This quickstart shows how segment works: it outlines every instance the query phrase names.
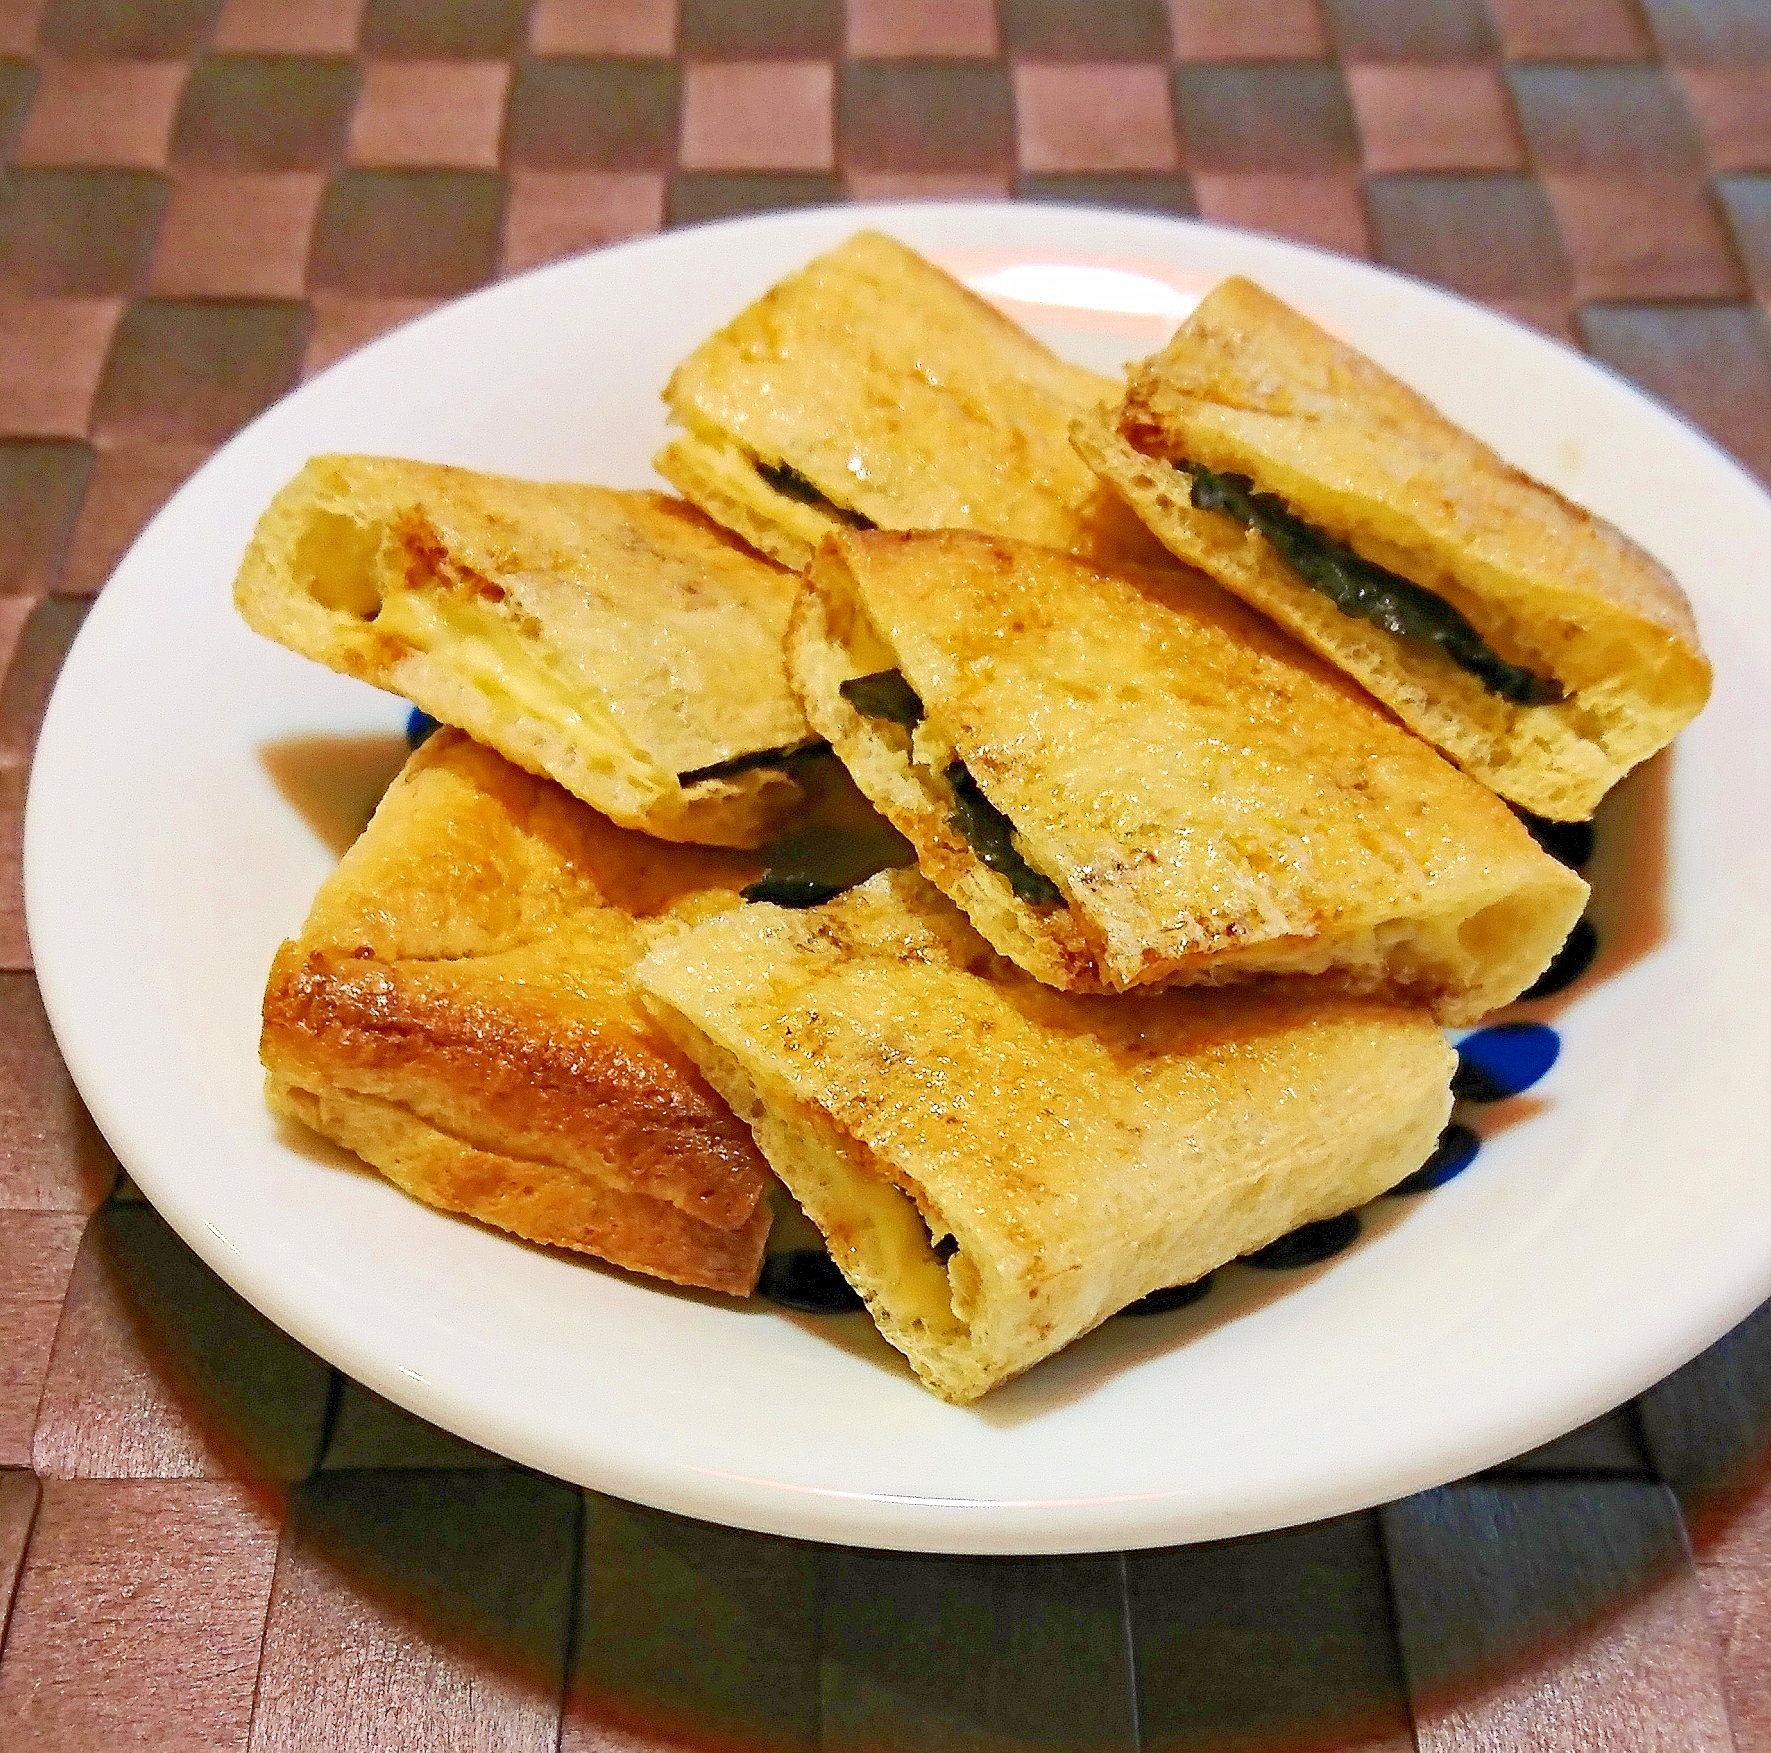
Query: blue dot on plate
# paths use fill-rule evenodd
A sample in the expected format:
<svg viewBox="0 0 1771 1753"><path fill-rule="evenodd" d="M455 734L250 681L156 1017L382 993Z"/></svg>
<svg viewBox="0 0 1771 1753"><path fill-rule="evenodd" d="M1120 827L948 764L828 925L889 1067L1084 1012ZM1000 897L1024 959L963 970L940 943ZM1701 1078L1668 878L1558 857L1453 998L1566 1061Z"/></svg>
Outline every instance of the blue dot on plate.
<svg viewBox="0 0 1771 1753"><path fill-rule="evenodd" d="M1555 1029L1536 1023L1501 1024L1473 1032L1457 1046L1459 1064L1452 1081L1453 1093L1460 1099L1479 1102L1494 1102L1519 1094L1535 1085L1554 1065L1560 1052L1560 1039Z"/></svg>
<svg viewBox="0 0 1771 1753"><path fill-rule="evenodd" d="M1244 1263L1266 1270L1295 1270L1314 1265L1341 1251L1357 1239L1362 1228L1357 1213L1348 1212L1335 1217L1306 1224L1273 1242L1243 1257Z"/></svg>
<svg viewBox="0 0 1771 1753"><path fill-rule="evenodd" d="M415 750L439 727L439 722L418 708L413 706L408 717L405 733L409 745Z"/></svg>
<svg viewBox="0 0 1771 1753"><path fill-rule="evenodd" d="M1425 1163L1390 1190L1392 1194L1402 1195L1426 1192L1443 1185L1467 1168L1475 1159L1480 1147L1480 1138L1470 1127L1455 1122L1445 1127Z"/></svg>
<svg viewBox="0 0 1771 1753"><path fill-rule="evenodd" d="M832 1314L856 1311L864 1304L828 1255L813 1249L799 1249L766 1257L757 1288L763 1297L800 1312Z"/></svg>
<svg viewBox="0 0 1771 1753"><path fill-rule="evenodd" d="M1210 1290L1213 1276L1209 1273L1202 1278L1191 1283L1158 1289L1131 1303L1118 1312L1124 1316L1148 1316L1186 1307L1202 1299Z"/></svg>

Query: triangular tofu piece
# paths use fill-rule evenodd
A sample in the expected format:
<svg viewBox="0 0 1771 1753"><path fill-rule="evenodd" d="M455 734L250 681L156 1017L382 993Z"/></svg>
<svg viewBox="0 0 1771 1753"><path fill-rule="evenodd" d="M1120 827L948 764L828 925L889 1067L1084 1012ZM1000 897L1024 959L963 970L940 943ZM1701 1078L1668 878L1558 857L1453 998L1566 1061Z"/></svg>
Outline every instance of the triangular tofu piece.
<svg viewBox="0 0 1771 1753"><path fill-rule="evenodd" d="M1346 672L1480 781L1532 811L1556 819L1585 819L1616 779L1670 741L1704 706L1712 680L1688 601L1666 569L1614 527L1507 464L1394 377L1251 282L1232 278L1203 301L1162 352L1135 369L1120 409L1093 413L1076 428L1078 449L1178 558L1200 567Z"/></svg>
<svg viewBox="0 0 1771 1753"><path fill-rule="evenodd" d="M1273 973L1333 974L1344 986L1427 1006L1444 1022L1470 1022L1514 998L1543 970L1579 916L1588 890L1579 877L1543 852L1500 800L1395 723L1371 698L1196 571L1102 571L1054 551L968 533L891 534L850 533L826 542L790 635L790 662L810 715L875 804L915 846L921 868L1003 953L1049 984L1077 991L1121 991L1152 984L1209 984Z"/></svg>
<svg viewBox="0 0 1771 1753"><path fill-rule="evenodd" d="M531 777L457 732L442 730L413 754L363 834L320 890L301 936L278 951L265 996L261 1048L271 1106L354 1151L412 1196L536 1242L587 1252L641 1273L743 1295L754 1286L769 1225L766 1169L746 1129L642 1008L631 969L651 945L731 906L758 866L740 854L665 844L620 829L549 782Z"/></svg>
<svg viewBox="0 0 1771 1753"><path fill-rule="evenodd" d="M907 246L867 230L816 259L759 299L677 366L664 393L674 420L686 429L654 460L658 471L695 504L786 565L803 569L825 533L845 527L985 529L1100 557L1163 560L1162 550L1071 449L1068 428L1079 413L1118 400L1121 384L1063 361L1000 312Z"/></svg>
<svg viewBox="0 0 1771 1753"><path fill-rule="evenodd" d="M406 697L439 721L462 729L528 771L548 776L618 823L665 839L739 846L759 845L800 800L779 758L812 739L785 675L781 644L797 581L737 543L691 507L659 494L522 480L391 458L316 457L279 493L260 521L236 579L235 602L253 628L305 655Z"/></svg>
<svg viewBox="0 0 1771 1753"><path fill-rule="evenodd" d="M914 872L890 872L809 913L758 905L723 914L651 952L637 975L664 1022L732 1105L752 1117L758 1142L889 1339L936 1394L962 1404L1050 1355L1146 1293L1198 1277L1299 1227L1364 1204L1421 1165L1448 1117L1454 1055L1425 1012L1327 992L1310 983L1100 999L1051 991L995 956L956 910Z"/></svg>

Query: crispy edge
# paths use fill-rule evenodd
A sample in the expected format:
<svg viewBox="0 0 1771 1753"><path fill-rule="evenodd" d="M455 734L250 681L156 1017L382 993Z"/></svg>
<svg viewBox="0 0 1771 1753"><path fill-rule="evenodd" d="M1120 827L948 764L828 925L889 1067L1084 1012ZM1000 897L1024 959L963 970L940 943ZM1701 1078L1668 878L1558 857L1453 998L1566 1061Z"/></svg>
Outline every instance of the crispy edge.
<svg viewBox="0 0 1771 1753"><path fill-rule="evenodd" d="M797 571L808 567L822 538L847 526L818 509L777 492L757 475L751 445L716 418L714 384L724 379L734 359L750 363L759 348L772 348L782 370L825 375L866 354L846 327L826 325L816 333L827 349L811 361L779 351L777 335L785 311L798 323L804 305L840 290L852 302L856 286L889 290L888 306L902 313L935 308L937 326L959 311L977 357L992 358L997 380L1037 384L1055 410L1043 436L1057 443L1069 411L1113 403L1121 383L1062 358L991 302L892 237L864 229L777 283L679 362L662 393L674 420L686 429L656 456L653 466L688 498L753 545ZM1074 502L1043 481L1038 498L1069 532L1060 543L1059 524L1047 519L1032 533L1023 521L1011 532L1000 518L983 518L964 526L1049 540L1098 563L1168 564L1165 550L1109 489L1091 488L1085 471L1079 471ZM885 529L920 527L929 520L875 489L857 492L845 476L842 487L830 489ZM788 463L813 480L825 473L803 447L785 446L761 460ZM1006 458L1025 450L1025 436L1011 425L999 427ZM959 386L975 412L982 407L974 384Z"/></svg>
<svg viewBox="0 0 1771 1753"><path fill-rule="evenodd" d="M474 1147L389 1101L336 1088L312 1090L274 1071L266 1081L270 1107L354 1152L407 1194L434 1208L464 1214L529 1242L587 1253L622 1267L679 1284L744 1296L753 1290L761 1265L771 1215L765 1200L737 1230L701 1223L664 1201L608 1186L590 1176Z"/></svg>
<svg viewBox="0 0 1771 1753"><path fill-rule="evenodd" d="M1503 892L1469 895L1467 912L1453 922L1425 913L1416 922L1419 943L1451 932L1483 977L1454 980L1456 956L1445 962L1440 980L1402 979L1380 944L1380 924L1353 931L1338 926L1331 911L1309 935L1174 951L1146 947L1138 957L1113 959L1103 901L1070 891L1054 868L1066 905L1038 910L1019 900L1004 877L986 868L951 824L951 799L926 769L912 763L908 733L864 719L839 693L855 666L847 644L861 623L864 642L882 639L867 617L846 558L851 550L884 540L971 541L975 536L944 534L892 538L844 534L825 543L789 629L789 666L813 719L869 797L915 845L923 874L964 910L991 946L1045 984L1070 992L1105 993L1169 986L1220 986L1253 979L1298 975L1322 977L1348 993L1428 1006L1446 1024L1471 1024L1519 995L1546 966L1576 921L1588 895L1584 881L1540 851L1506 811L1483 792L1470 788L1509 830L1527 866ZM1249 625L1249 636L1282 648L1332 691L1372 711L1370 700L1333 668L1318 664L1201 577L1166 573L1151 578L1168 590L1187 576ZM1471 784L1446 766L1444 779L1457 787ZM1381 713L1373 713L1386 735L1400 734Z"/></svg>
<svg viewBox="0 0 1771 1753"><path fill-rule="evenodd" d="M632 1031L563 1026L558 1018L524 1015L512 1005L422 991L395 962L287 942L277 954L264 997L261 1058L268 1069L308 1086L390 1100L480 1148L511 1151L626 1191L671 1203L699 1221L730 1230L748 1221L767 1187L763 1163L746 1129L692 1069L649 1046Z"/></svg>
<svg viewBox="0 0 1771 1753"><path fill-rule="evenodd" d="M1632 619L1649 622L1699 654L1698 634L1690 601L1667 569L1613 524L1513 465L1407 384L1252 280L1233 275L1204 298L1161 352L1132 369L1121 413L1121 429L1129 439L1140 431L1164 442L1186 442L1174 423L1192 402L1213 400L1174 387L1169 378L1182 362L1197 360L1209 373L1213 358L1231 357L1239 367L1258 361L1271 410L1249 401L1251 409L1283 413L1293 385L1342 403L1349 426L1369 422L1420 448L1445 474L1426 473L1423 495L1498 496L1517 507L1529 501L1564 522L1569 536L1593 538L1607 557L1577 589L1580 595ZM1433 529L1430 502L1418 519L1423 545L1437 552L1447 538ZM1457 552L1444 553L1447 573L1460 577Z"/></svg>
<svg viewBox="0 0 1771 1753"><path fill-rule="evenodd" d="M1400 641L1350 616L1296 578L1260 538L1192 508L1186 494L1147 477L1169 452L1188 448L1176 427L1186 397L1163 382L1164 365L1193 347L1208 355L1223 336L1191 337L1186 324L1166 349L1135 369L1117 417L1097 410L1072 425L1072 441L1087 462L1120 493L1173 556L1202 569L1366 687L1410 727L1491 789L1538 814L1561 820L1585 819L1622 775L1669 743L1701 710L1710 690L1710 668L1698 642L1689 602L1665 569L1606 521L1508 464L1398 380L1249 281L1232 279L1219 287L1195 312L1250 335L1246 346L1256 349L1263 331L1300 351L1321 378L1311 389L1371 403L1385 422L1414 442L1453 454L1494 491L1532 494L1615 553L1615 566L1589 565L1587 581L1567 592L1643 629L1659 653L1628 681L1614 674L1559 704L1522 709L1500 699L1435 651ZM1501 612L1517 620L1529 584L1521 574ZM1287 370L1276 369L1272 386L1276 412L1286 411ZM1459 572L1443 538L1429 538L1446 571Z"/></svg>
<svg viewBox="0 0 1771 1753"><path fill-rule="evenodd" d="M1528 810L1558 821L1586 819L1630 764L1608 760L1602 747L1557 719L1555 706L1529 709L1546 756L1522 762L1508 728L1524 714L1435 653L1414 651L1408 644L1341 612L1332 602L1296 579L1269 546L1247 531L1223 529L1223 520L1193 511L1183 495L1150 476L1151 469L1167 467L1134 449L1106 418L1078 422L1072 433L1081 452L1125 498L1176 558L1197 567L1369 691L1414 733L1439 748L1473 778Z"/></svg>
<svg viewBox="0 0 1771 1753"><path fill-rule="evenodd" d="M840 686L853 672L842 632L845 616L864 614L847 586L840 538L830 538L820 550L788 629L788 667L815 729L830 743L864 794L913 845L921 873L960 907L993 948L1046 984L1063 990L1098 993L1112 990L1101 970L1098 947L1070 905L1043 913L1019 901L1005 877L983 865L952 823L953 801L945 787L911 762L908 736L868 720L840 695Z"/></svg>
<svg viewBox="0 0 1771 1753"><path fill-rule="evenodd" d="M1410 1028L1390 1041L1413 1051L1408 1105L1394 1102L1395 1076L1384 1078L1392 1109L1387 1127L1371 1129L1358 1156L1319 1152L1307 1162L1304 1188L1292 1181L1288 1197L1263 1204L1263 1220L1219 1230L1214 1240L1189 1237L1190 1249L1142 1255L1144 1273L1067 1310L1063 1284L1076 1285L1077 1274L1037 1282L1027 1301L1039 1300L1030 1321L1003 1307L1003 1274L974 1271L963 1287L955 1283L953 1324L935 1326L901 1309L865 1246L856 1244L854 1215L845 1182L863 1175L906 1196L906 1180L919 1187L913 1203L931 1203L914 1164L881 1165L823 1104L798 1094L768 1063L768 1048L707 997L706 986L683 963L700 949L691 939L662 947L645 960L638 978L660 1020L737 1110L749 1116L769 1163L828 1240L833 1258L855 1285L886 1340L903 1352L923 1385L953 1404L966 1404L1066 1347L1130 1302L1166 1284L1190 1281L1297 1228L1366 1204L1420 1165L1451 1112L1450 1076L1456 1058L1421 1011L1365 999L1334 999L1393 1026L1406 1020ZM901 904L918 880L901 871L851 893L851 905ZM815 985L813 966L829 946L809 947L788 934L786 953ZM753 921L713 920L703 929L718 938ZM967 1229L962 1210L939 1222L963 1237ZM842 940L841 925L828 920L825 935Z"/></svg>

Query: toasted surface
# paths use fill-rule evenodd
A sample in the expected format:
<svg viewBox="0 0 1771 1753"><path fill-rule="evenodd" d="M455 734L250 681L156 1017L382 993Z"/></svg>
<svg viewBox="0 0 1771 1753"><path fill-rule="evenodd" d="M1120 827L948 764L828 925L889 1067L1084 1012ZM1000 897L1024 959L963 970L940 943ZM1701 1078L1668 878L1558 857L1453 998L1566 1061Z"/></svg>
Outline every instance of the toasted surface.
<svg viewBox="0 0 1771 1753"><path fill-rule="evenodd" d="M236 579L235 602L253 628L305 655L407 697L442 722L460 727L528 771L548 776L617 822L668 839L743 846L758 845L798 801L792 780L771 765L686 779L714 767L806 743L811 735L785 677L781 646L796 586L791 576L742 548L693 508L659 494L526 481L393 458L315 457L278 495L260 521Z"/></svg>
<svg viewBox="0 0 1771 1753"><path fill-rule="evenodd" d="M1152 1289L1187 1282L1300 1226L1362 1204L1420 1165L1449 1114L1452 1053L1425 1013L1323 991L1312 983L1098 999L1051 991L994 956L957 911L913 872L894 872L807 913L756 905L719 916L651 952L637 978L715 1086L753 1122L759 1142L890 1340L934 1392L963 1403L1036 1363ZM944 1262L933 1243L951 1235L958 1249Z"/></svg>
<svg viewBox="0 0 1771 1753"><path fill-rule="evenodd" d="M888 529L962 527L986 529L1102 557L1162 558L1160 549L1075 454L1066 435L1077 414L1118 397L1118 384L1060 359L1001 313L904 245L876 232L861 232L780 283L678 365L664 393L674 418L687 430L655 460L659 471L702 509L790 567L806 567L823 535L844 526L843 512ZM758 472L758 465L792 470L802 485L784 493Z"/></svg>
<svg viewBox="0 0 1771 1753"><path fill-rule="evenodd" d="M594 1177L469 1145L397 1104L330 1086L316 1093L275 1074L266 1080L270 1106L356 1153L408 1194L439 1209L466 1214L529 1242L587 1253L654 1278L743 1296L754 1288L770 1224L767 1202L759 1203L742 1226L728 1230L697 1220L670 1203L605 1184Z"/></svg>
<svg viewBox="0 0 1771 1753"><path fill-rule="evenodd" d="M1205 570L1369 688L1409 725L1502 795L1555 819L1585 818L1621 774L1666 744L1705 704L1711 679L1688 602L1665 568L1613 527L1515 469L1373 363L1247 280L1230 279L1204 300L1163 351L1134 370L1117 417L1090 415L1076 429L1078 449L1175 555ZM1188 478L1167 465L1184 460L1247 477L1332 539L1453 604L1503 657L1561 684L1563 700L1522 707L1500 697L1429 644L1395 636L1348 614L1297 577L1267 541L1222 512L1193 509Z"/></svg>
<svg viewBox="0 0 1771 1753"><path fill-rule="evenodd" d="M739 855L657 842L619 829L550 783L530 776L455 731L442 730L413 755L362 836L319 892L302 936L279 950L265 995L261 1048L271 1103L354 1150L413 1195L541 1242L585 1250L637 1271L741 1294L753 1285L766 1233L766 1170L746 1129L641 1006L632 968L649 946L736 902L756 863Z"/></svg>
<svg viewBox="0 0 1771 1753"><path fill-rule="evenodd" d="M1047 983L1079 992L1218 982L1269 973L1331 974L1348 988L1430 1006L1443 1022L1470 1022L1514 997L1540 973L1581 913L1586 884L1542 851L1506 805L1388 718L1363 692L1195 571L1100 570L1050 550L960 531L903 535L874 532L832 537L821 553L790 634L789 659L812 718L874 802L915 845L922 871L960 905L999 951ZM981 860L955 824L947 767L957 758L1014 829L1020 855L1061 892L1058 905L1032 905ZM861 714L839 691L848 677L897 668L924 706L916 731Z"/></svg>

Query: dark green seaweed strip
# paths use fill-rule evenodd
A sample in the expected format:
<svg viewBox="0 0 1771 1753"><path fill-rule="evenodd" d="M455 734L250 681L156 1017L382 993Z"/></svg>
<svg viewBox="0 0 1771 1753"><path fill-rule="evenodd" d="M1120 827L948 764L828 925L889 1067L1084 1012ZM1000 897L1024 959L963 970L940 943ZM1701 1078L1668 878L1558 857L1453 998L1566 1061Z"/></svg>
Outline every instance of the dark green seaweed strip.
<svg viewBox="0 0 1771 1753"><path fill-rule="evenodd" d="M742 890L743 899L791 907L815 906L885 870L914 863L914 848L883 817L863 826L819 824L782 834L764 848L765 874Z"/></svg>
<svg viewBox="0 0 1771 1753"><path fill-rule="evenodd" d="M860 529L875 529L876 525L862 514L833 502L805 476L787 463L770 464L759 460L755 465L758 473L776 491L786 497L821 510L853 528Z"/></svg>
<svg viewBox="0 0 1771 1753"><path fill-rule="evenodd" d="M839 693L865 717L894 722L911 729L920 723L924 715L923 703L898 670L892 669L850 679L840 685Z"/></svg>
<svg viewBox="0 0 1771 1753"><path fill-rule="evenodd" d="M793 748L756 751L678 774L679 784L685 787L705 780L730 777L755 769L774 766L785 767L806 754L827 747L823 742L797 745Z"/></svg>
<svg viewBox="0 0 1771 1753"><path fill-rule="evenodd" d="M943 774L956 802L950 823L963 834L981 863L1005 876L1016 896L1031 906L1052 906L1062 902L1062 893L1051 880L1028 865L1012 843L1012 824L985 796L963 762L954 761Z"/></svg>
<svg viewBox="0 0 1771 1753"><path fill-rule="evenodd" d="M803 908L821 904L853 885L824 878L802 871L770 869L740 891L745 902L763 902L790 908Z"/></svg>
<svg viewBox="0 0 1771 1753"><path fill-rule="evenodd" d="M1233 473L1217 474L1197 464L1183 462L1175 465L1191 478L1191 504L1198 509L1223 512L1265 537L1297 576L1345 611L1400 637L1429 641L1496 695L1520 705L1545 705L1565 698L1558 682L1501 659L1453 604L1361 557L1296 516L1276 494L1254 492L1251 478Z"/></svg>

